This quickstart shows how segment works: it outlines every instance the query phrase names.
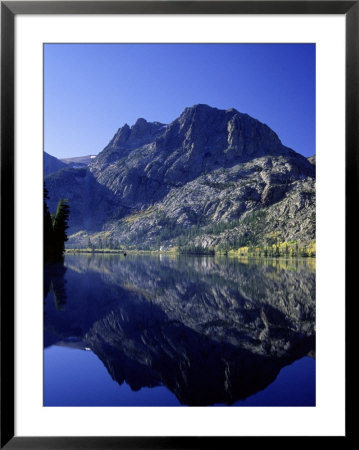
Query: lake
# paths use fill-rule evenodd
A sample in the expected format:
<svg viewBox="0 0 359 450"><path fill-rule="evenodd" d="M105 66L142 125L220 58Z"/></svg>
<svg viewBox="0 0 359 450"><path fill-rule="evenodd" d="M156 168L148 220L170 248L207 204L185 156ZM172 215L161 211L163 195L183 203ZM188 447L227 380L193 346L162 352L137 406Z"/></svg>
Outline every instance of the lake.
<svg viewBox="0 0 359 450"><path fill-rule="evenodd" d="M227 257L115 254L67 254L64 264L45 264L44 273L44 406L315 406L315 259L241 260Z"/></svg>

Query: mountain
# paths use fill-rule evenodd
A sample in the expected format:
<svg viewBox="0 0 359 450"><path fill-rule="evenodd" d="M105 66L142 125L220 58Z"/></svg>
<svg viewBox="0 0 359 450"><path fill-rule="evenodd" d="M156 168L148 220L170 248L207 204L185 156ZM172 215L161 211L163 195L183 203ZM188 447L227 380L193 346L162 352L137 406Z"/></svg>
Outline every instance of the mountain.
<svg viewBox="0 0 359 450"><path fill-rule="evenodd" d="M45 177L56 172L65 168L73 167L74 168L79 168L86 167L92 160L92 159L96 157L91 155L78 157L59 159L45 152L44 153L44 175Z"/></svg>
<svg viewBox="0 0 359 450"><path fill-rule="evenodd" d="M87 166L92 160L96 156L94 155L87 155L85 156L74 157L68 158L62 158L61 161L68 165L72 167L78 167L78 168Z"/></svg>
<svg viewBox="0 0 359 450"><path fill-rule="evenodd" d="M86 245L90 236L115 240L124 245L140 248L154 248L193 244L204 247L265 242L269 234L276 232L282 241L299 240L305 242L315 239L315 167L308 159L282 144L276 133L263 123L234 109L222 110L201 104L185 109L181 115L168 125L157 122L150 123L141 117L131 128L126 124L118 130L106 147L83 169L70 169L48 176L45 180L53 206L61 195L68 198L71 210L69 246Z"/></svg>
<svg viewBox="0 0 359 450"><path fill-rule="evenodd" d="M44 175L45 177L52 173L53 173L66 167L66 164L61 161L55 157L45 152L44 153Z"/></svg>

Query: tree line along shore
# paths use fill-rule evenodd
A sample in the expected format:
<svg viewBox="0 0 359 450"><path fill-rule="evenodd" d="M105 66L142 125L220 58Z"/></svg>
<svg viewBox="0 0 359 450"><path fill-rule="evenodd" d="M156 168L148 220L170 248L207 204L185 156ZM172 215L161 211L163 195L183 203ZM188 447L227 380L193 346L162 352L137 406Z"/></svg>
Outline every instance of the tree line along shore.
<svg viewBox="0 0 359 450"><path fill-rule="evenodd" d="M316 255L316 245L315 240L305 244L298 241L278 242L270 245L256 246L249 245L233 249L213 248L206 248L198 246L174 247L166 249L160 249L146 250L138 248L130 248L123 246L119 246L119 248L112 248L108 246L98 247L94 245L80 248L72 248L66 249L66 253L106 253L110 254L133 253L163 253L195 255L223 255L239 257L272 258L296 258L300 257L307 258L314 258Z"/></svg>

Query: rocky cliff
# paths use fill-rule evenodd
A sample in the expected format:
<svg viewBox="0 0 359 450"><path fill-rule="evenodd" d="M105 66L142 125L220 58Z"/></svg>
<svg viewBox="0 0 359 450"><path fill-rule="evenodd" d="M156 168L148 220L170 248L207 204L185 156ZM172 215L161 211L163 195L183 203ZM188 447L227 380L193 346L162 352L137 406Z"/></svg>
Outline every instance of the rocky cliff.
<svg viewBox="0 0 359 450"><path fill-rule="evenodd" d="M207 247L230 243L264 242L269 232L278 231L282 240L300 240L304 242L315 239L315 165L305 157L284 146L274 132L266 125L253 118L234 109L221 110L204 105L196 105L187 109L169 125L140 119L131 127L125 125L119 129L109 143L85 169L74 169L52 174L45 179L51 200L55 203L60 195L68 198L71 210L70 231L73 235L69 242L70 246L86 245L90 236L100 236L117 241L121 244L143 248L172 247L179 244L194 244Z"/></svg>

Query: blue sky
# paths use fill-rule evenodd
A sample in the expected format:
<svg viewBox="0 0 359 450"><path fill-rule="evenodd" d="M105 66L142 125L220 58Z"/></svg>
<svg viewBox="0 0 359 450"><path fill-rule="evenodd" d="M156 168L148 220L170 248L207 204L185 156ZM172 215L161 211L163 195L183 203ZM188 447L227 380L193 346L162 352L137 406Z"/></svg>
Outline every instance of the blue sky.
<svg viewBox="0 0 359 450"><path fill-rule="evenodd" d="M54 156L61 158L99 153L107 144L118 129L126 123L132 125L140 116L149 121L169 123L179 116L186 106L202 103L222 109L235 108L267 124L277 133L283 144L306 156L315 155L315 44L44 44L44 150Z"/></svg>

